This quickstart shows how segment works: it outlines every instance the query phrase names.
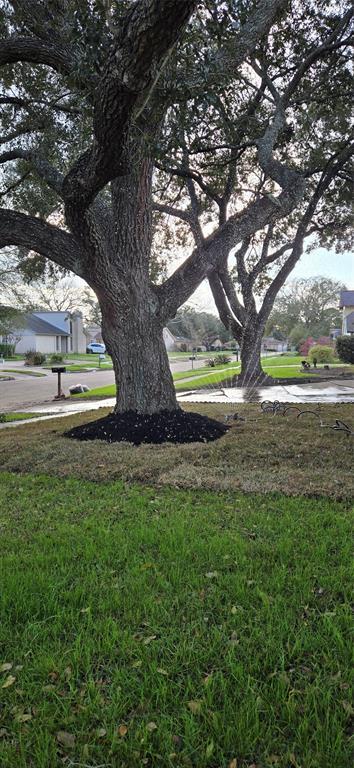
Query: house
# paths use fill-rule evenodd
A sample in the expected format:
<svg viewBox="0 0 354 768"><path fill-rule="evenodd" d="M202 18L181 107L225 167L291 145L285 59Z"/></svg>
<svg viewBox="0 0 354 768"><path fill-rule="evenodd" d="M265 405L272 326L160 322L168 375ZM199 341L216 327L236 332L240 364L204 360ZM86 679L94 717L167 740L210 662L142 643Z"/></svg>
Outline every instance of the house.
<svg viewBox="0 0 354 768"><path fill-rule="evenodd" d="M176 337L175 338L175 348L177 351L181 351L185 352L194 351L198 345L196 341L193 340L186 337L178 336Z"/></svg>
<svg viewBox="0 0 354 768"><path fill-rule="evenodd" d="M224 344L223 343L220 339L221 338L213 338L209 343L209 348L211 351L215 351L223 349Z"/></svg>
<svg viewBox="0 0 354 768"><path fill-rule="evenodd" d="M175 337L167 327L166 326L163 330L163 337L164 341L167 351L172 351L176 349L176 341Z"/></svg>
<svg viewBox="0 0 354 768"><path fill-rule="evenodd" d="M198 347L198 342L189 338L180 336L175 336L166 326L163 330L163 336L166 348L168 352L173 351L182 351L184 352L193 351Z"/></svg>
<svg viewBox="0 0 354 768"><path fill-rule="evenodd" d="M340 293L340 309L342 309L342 334L345 335L354 334L354 290L342 290Z"/></svg>
<svg viewBox="0 0 354 768"><path fill-rule="evenodd" d="M335 341L338 336L342 335L342 333L341 328L333 327L331 327L329 333L330 339L333 341Z"/></svg>
<svg viewBox="0 0 354 768"><path fill-rule="evenodd" d="M288 348L288 344L287 340L279 340L272 337L263 337L262 342L262 352L278 352L276 353L286 352Z"/></svg>
<svg viewBox="0 0 354 768"><path fill-rule="evenodd" d="M94 342L103 343L101 327L98 325L91 325L84 328L84 332L86 339L86 347L89 343Z"/></svg>
<svg viewBox="0 0 354 768"><path fill-rule="evenodd" d="M81 353L86 351L86 338L83 331L83 322L82 313L77 311L71 313L62 311L30 312L26 317L25 325L14 332L16 354L23 354L29 351L41 352L45 354L74 352Z"/></svg>

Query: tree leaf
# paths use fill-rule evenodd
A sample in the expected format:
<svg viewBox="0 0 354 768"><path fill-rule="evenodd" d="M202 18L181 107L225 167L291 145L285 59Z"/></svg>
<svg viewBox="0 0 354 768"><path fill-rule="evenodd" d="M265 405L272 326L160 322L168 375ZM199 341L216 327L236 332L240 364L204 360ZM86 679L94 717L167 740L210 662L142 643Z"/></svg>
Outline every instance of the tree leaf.
<svg viewBox="0 0 354 768"><path fill-rule="evenodd" d="M2 688L4 689L8 688L13 685L16 680L16 677L12 675L10 675L4 680L6 681L2 684Z"/></svg>
<svg viewBox="0 0 354 768"><path fill-rule="evenodd" d="M118 727L117 731L119 736L123 738L124 737L125 737L128 731L128 727L124 724L122 724Z"/></svg>
<svg viewBox="0 0 354 768"><path fill-rule="evenodd" d="M153 732L153 731L157 730L157 724L154 722L152 721L147 724L146 728L149 732Z"/></svg>
<svg viewBox="0 0 354 768"><path fill-rule="evenodd" d="M208 759L212 756L214 749L214 742L212 739L207 745L205 752L206 759Z"/></svg>
<svg viewBox="0 0 354 768"><path fill-rule="evenodd" d="M56 738L59 744L64 747L70 749L74 748L75 744L76 737L72 734L65 731L58 731L56 734Z"/></svg>
<svg viewBox="0 0 354 768"><path fill-rule="evenodd" d="M235 758L231 760L229 764L228 768L237 768L237 758Z"/></svg>
<svg viewBox="0 0 354 768"><path fill-rule="evenodd" d="M354 713L354 709L349 701L343 700L341 703L343 708L347 713L348 715L352 716Z"/></svg>
<svg viewBox="0 0 354 768"><path fill-rule="evenodd" d="M158 673L165 676L168 676L168 672L164 669L160 667L158 667L157 670Z"/></svg>
<svg viewBox="0 0 354 768"><path fill-rule="evenodd" d="M99 738L103 738L106 734L107 732L105 728L98 728L96 732L96 736Z"/></svg>
<svg viewBox="0 0 354 768"><path fill-rule="evenodd" d="M146 645L150 644L152 641L156 639L157 635L152 635L144 639L143 644Z"/></svg>
<svg viewBox="0 0 354 768"><path fill-rule="evenodd" d="M201 701L196 700L192 700L188 702L188 707L193 714L199 714L201 711Z"/></svg>
<svg viewBox="0 0 354 768"><path fill-rule="evenodd" d="M18 722L23 723L31 720L32 718L32 714L30 713L22 713L24 714L19 714L14 717L15 721Z"/></svg>
<svg viewBox="0 0 354 768"><path fill-rule="evenodd" d="M6 662L0 665L0 672L4 672L12 670L13 664L9 662Z"/></svg>

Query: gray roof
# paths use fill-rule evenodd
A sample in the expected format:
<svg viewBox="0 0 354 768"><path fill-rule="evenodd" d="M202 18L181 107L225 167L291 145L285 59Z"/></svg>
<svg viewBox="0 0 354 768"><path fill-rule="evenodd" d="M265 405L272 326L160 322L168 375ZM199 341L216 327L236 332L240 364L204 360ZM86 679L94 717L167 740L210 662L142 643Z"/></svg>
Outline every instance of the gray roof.
<svg viewBox="0 0 354 768"><path fill-rule="evenodd" d="M31 314L27 316L27 328L37 334L42 335L58 335L67 337L71 335L66 331Z"/></svg>
<svg viewBox="0 0 354 768"><path fill-rule="evenodd" d="M340 293L340 306L341 310L344 306L354 306L354 290L342 290Z"/></svg>

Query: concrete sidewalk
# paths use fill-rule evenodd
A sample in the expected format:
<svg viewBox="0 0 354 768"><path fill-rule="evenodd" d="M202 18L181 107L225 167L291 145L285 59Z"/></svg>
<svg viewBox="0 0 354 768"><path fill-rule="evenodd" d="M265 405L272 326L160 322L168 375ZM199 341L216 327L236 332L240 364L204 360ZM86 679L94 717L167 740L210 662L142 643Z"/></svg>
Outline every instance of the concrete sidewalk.
<svg viewBox="0 0 354 768"><path fill-rule="evenodd" d="M354 380L346 381L345 385L339 380L335 380L329 385L327 381L300 385L281 385L248 389L244 388L217 388L209 390L196 390L178 393L177 399L181 404L185 402L202 403L216 403L230 405L247 402L261 402L265 400L294 403L305 403L309 404L324 403L354 403ZM115 397L98 400L89 400L63 401L59 403L48 402L16 409L20 412L27 412L38 413L38 417L28 420L0 424L0 430L40 421L68 416L83 412L97 410L101 408L115 408Z"/></svg>

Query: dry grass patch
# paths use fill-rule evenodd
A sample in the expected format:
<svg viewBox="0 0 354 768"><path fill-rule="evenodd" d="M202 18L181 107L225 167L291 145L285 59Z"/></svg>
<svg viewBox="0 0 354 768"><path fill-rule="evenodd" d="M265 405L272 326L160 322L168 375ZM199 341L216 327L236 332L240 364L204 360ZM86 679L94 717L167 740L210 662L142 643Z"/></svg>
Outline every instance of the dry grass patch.
<svg viewBox="0 0 354 768"><path fill-rule="evenodd" d="M239 490L249 492L280 492L290 495L323 495L339 499L350 499L354 497L354 479L353 474L354 440L343 432L320 428L318 419L314 416L297 418L293 410L286 416L262 414L259 405L237 405L237 412L247 420L234 422L228 434L214 443L181 445L166 444L158 445L105 444L101 441L83 442L65 439L62 433L69 428L107 414L107 409L0 431L0 468L5 471L44 473L62 477L77 477L101 482L114 479L156 485L219 490ZM320 405L321 419L329 425L339 418L354 426L354 406L349 404ZM199 404L185 406L186 410L193 410L223 421L231 406Z"/></svg>

